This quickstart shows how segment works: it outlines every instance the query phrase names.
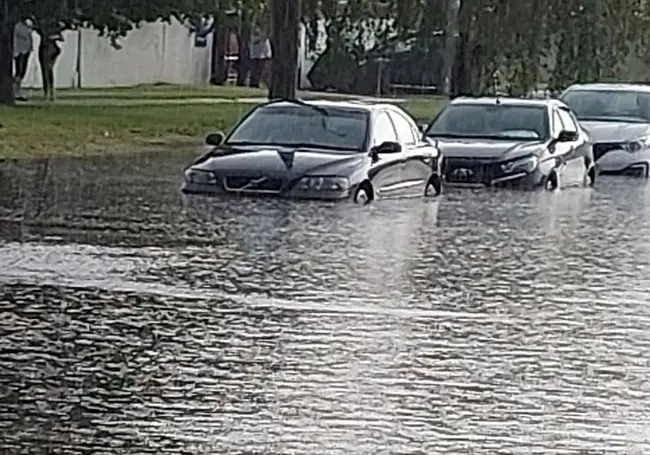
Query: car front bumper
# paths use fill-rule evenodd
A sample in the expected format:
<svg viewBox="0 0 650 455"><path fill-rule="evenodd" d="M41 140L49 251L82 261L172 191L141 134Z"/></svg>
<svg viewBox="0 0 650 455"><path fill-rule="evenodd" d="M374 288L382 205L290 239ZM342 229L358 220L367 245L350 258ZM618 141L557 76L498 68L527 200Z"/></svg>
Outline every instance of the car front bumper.
<svg viewBox="0 0 650 455"><path fill-rule="evenodd" d="M314 192L292 191L269 192L255 191L226 191L222 186L214 184L206 184L190 182L185 181L181 187L181 193L188 195L215 196L237 196L260 197L270 197L286 199L319 200L327 200L331 201L344 200L348 199L353 193L352 188L342 192Z"/></svg>
<svg viewBox="0 0 650 455"><path fill-rule="evenodd" d="M449 187L470 188L481 188L488 187L503 188L522 189L526 190L533 189L542 185L545 181L547 176L537 168L536 170L530 173L524 172L514 172L509 174L483 178L475 182L462 182L450 180L445 176L444 184Z"/></svg>
<svg viewBox="0 0 650 455"><path fill-rule="evenodd" d="M623 150L611 150L601 157L596 162L596 166L600 174L642 174L647 176L650 169L650 149L646 149L639 152L630 152Z"/></svg>

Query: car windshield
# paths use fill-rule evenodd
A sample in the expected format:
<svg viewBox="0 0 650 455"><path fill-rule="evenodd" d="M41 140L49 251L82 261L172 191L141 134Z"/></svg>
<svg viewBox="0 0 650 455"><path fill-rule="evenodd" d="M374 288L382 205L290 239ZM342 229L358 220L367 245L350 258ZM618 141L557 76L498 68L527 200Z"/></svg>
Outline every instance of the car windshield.
<svg viewBox="0 0 650 455"><path fill-rule="evenodd" d="M562 96L562 100L573 110L579 120L598 120L632 122L650 122L650 93L634 91L613 90L609 91L601 90L584 90L571 90Z"/></svg>
<svg viewBox="0 0 650 455"><path fill-rule="evenodd" d="M278 145L323 148L333 150L361 151L366 141L368 125L368 113L363 110L306 105L271 104L257 109L232 132L226 141L226 145Z"/></svg>
<svg viewBox="0 0 650 455"><path fill-rule="evenodd" d="M447 106L429 127L426 136L451 137L465 138L469 137L510 140L546 140L549 136L549 124L547 110L545 106L530 106L499 104L460 104Z"/></svg>

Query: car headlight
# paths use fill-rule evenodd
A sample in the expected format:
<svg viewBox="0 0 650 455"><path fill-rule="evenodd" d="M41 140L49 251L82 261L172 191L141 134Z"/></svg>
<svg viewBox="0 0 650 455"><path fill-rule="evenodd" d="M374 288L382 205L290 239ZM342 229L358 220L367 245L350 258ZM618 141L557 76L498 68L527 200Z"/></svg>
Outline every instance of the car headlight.
<svg viewBox="0 0 650 455"><path fill-rule="evenodd" d="M302 178L297 186L298 189L302 191L313 191L336 192L345 191L348 187L348 179L343 177L330 177L308 176Z"/></svg>
<svg viewBox="0 0 650 455"><path fill-rule="evenodd" d="M538 163L538 158L535 156L530 156L501 164L501 168L504 173L509 173L517 171L530 173L534 171L537 167Z"/></svg>
<svg viewBox="0 0 650 455"><path fill-rule="evenodd" d="M650 136L646 136L627 142L625 145L625 150L632 153L641 151L649 147L650 147Z"/></svg>
<svg viewBox="0 0 650 455"><path fill-rule="evenodd" d="M212 185L217 184L217 177L215 173L210 171L201 170L193 169L188 169L185 173L186 180L191 183L202 184L208 184Z"/></svg>

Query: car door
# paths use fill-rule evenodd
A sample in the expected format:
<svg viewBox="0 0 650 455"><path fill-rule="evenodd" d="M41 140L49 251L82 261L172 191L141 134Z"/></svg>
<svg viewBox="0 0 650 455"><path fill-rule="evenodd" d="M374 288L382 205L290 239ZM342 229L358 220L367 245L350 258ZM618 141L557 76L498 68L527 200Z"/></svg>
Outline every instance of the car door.
<svg viewBox="0 0 650 455"><path fill-rule="evenodd" d="M403 186L406 191L412 194L424 194L426 186L432 174L433 158L433 146L422 141L416 125L413 121L406 116L395 109L388 111L389 116L394 124L397 135L404 152L404 162L402 165L402 176Z"/></svg>
<svg viewBox="0 0 650 455"><path fill-rule="evenodd" d="M373 158L369 175L376 194L380 198L395 197L403 195L403 189L401 185L402 179L402 165L404 161L404 152L399 153L392 153L378 154ZM399 143L397 133L391 120L386 111L381 111L374 117L371 139L371 147L375 147L387 141Z"/></svg>
<svg viewBox="0 0 650 455"><path fill-rule="evenodd" d="M585 173L584 148L587 142L586 138L581 132L577 122L574 119L569 109L560 105L557 110L562 126L563 130L578 133L577 139L571 142L559 143L557 145L563 144L561 148L565 157L565 165L562 177L563 182L569 184L577 184L583 182Z"/></svg>

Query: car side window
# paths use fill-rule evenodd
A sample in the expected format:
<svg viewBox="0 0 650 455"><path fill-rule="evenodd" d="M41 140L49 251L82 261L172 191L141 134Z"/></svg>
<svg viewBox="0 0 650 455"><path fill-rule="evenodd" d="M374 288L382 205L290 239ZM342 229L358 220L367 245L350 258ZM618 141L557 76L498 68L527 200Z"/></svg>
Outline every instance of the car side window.
<svg viewBox="0 0 650 455"><path fill-rule="evenodd" d="M559 109L558 112L563 125L563 129L572 132L577 132L578 128L576 124L567 110L563 109Z"/></svg>
<svg viewBox="0 0 650 455"><path fill-rule="evenodd" d="M580 125L576 115L575 114L572 110L568 110L570 111L567 111L570 117L578 130L580 129L579 126Z"/></svg>
<svg viewBox="0 0 650 455"><path fill-rule="evenodd" d="M394 125L386 112L380 113L375 122L373 133L373 146L376 146L388 141L393 142L398 142L398 137Z"/></svg>
<svg viewBox="0 0 650 455"><path fill-rule="evenodd" d="M402 144L409 145L414 145L417 141L417 137L413 135L412 127L409 121L400 114L396 112L389 112L389 115L394 124L398 139Z"/></svg>

